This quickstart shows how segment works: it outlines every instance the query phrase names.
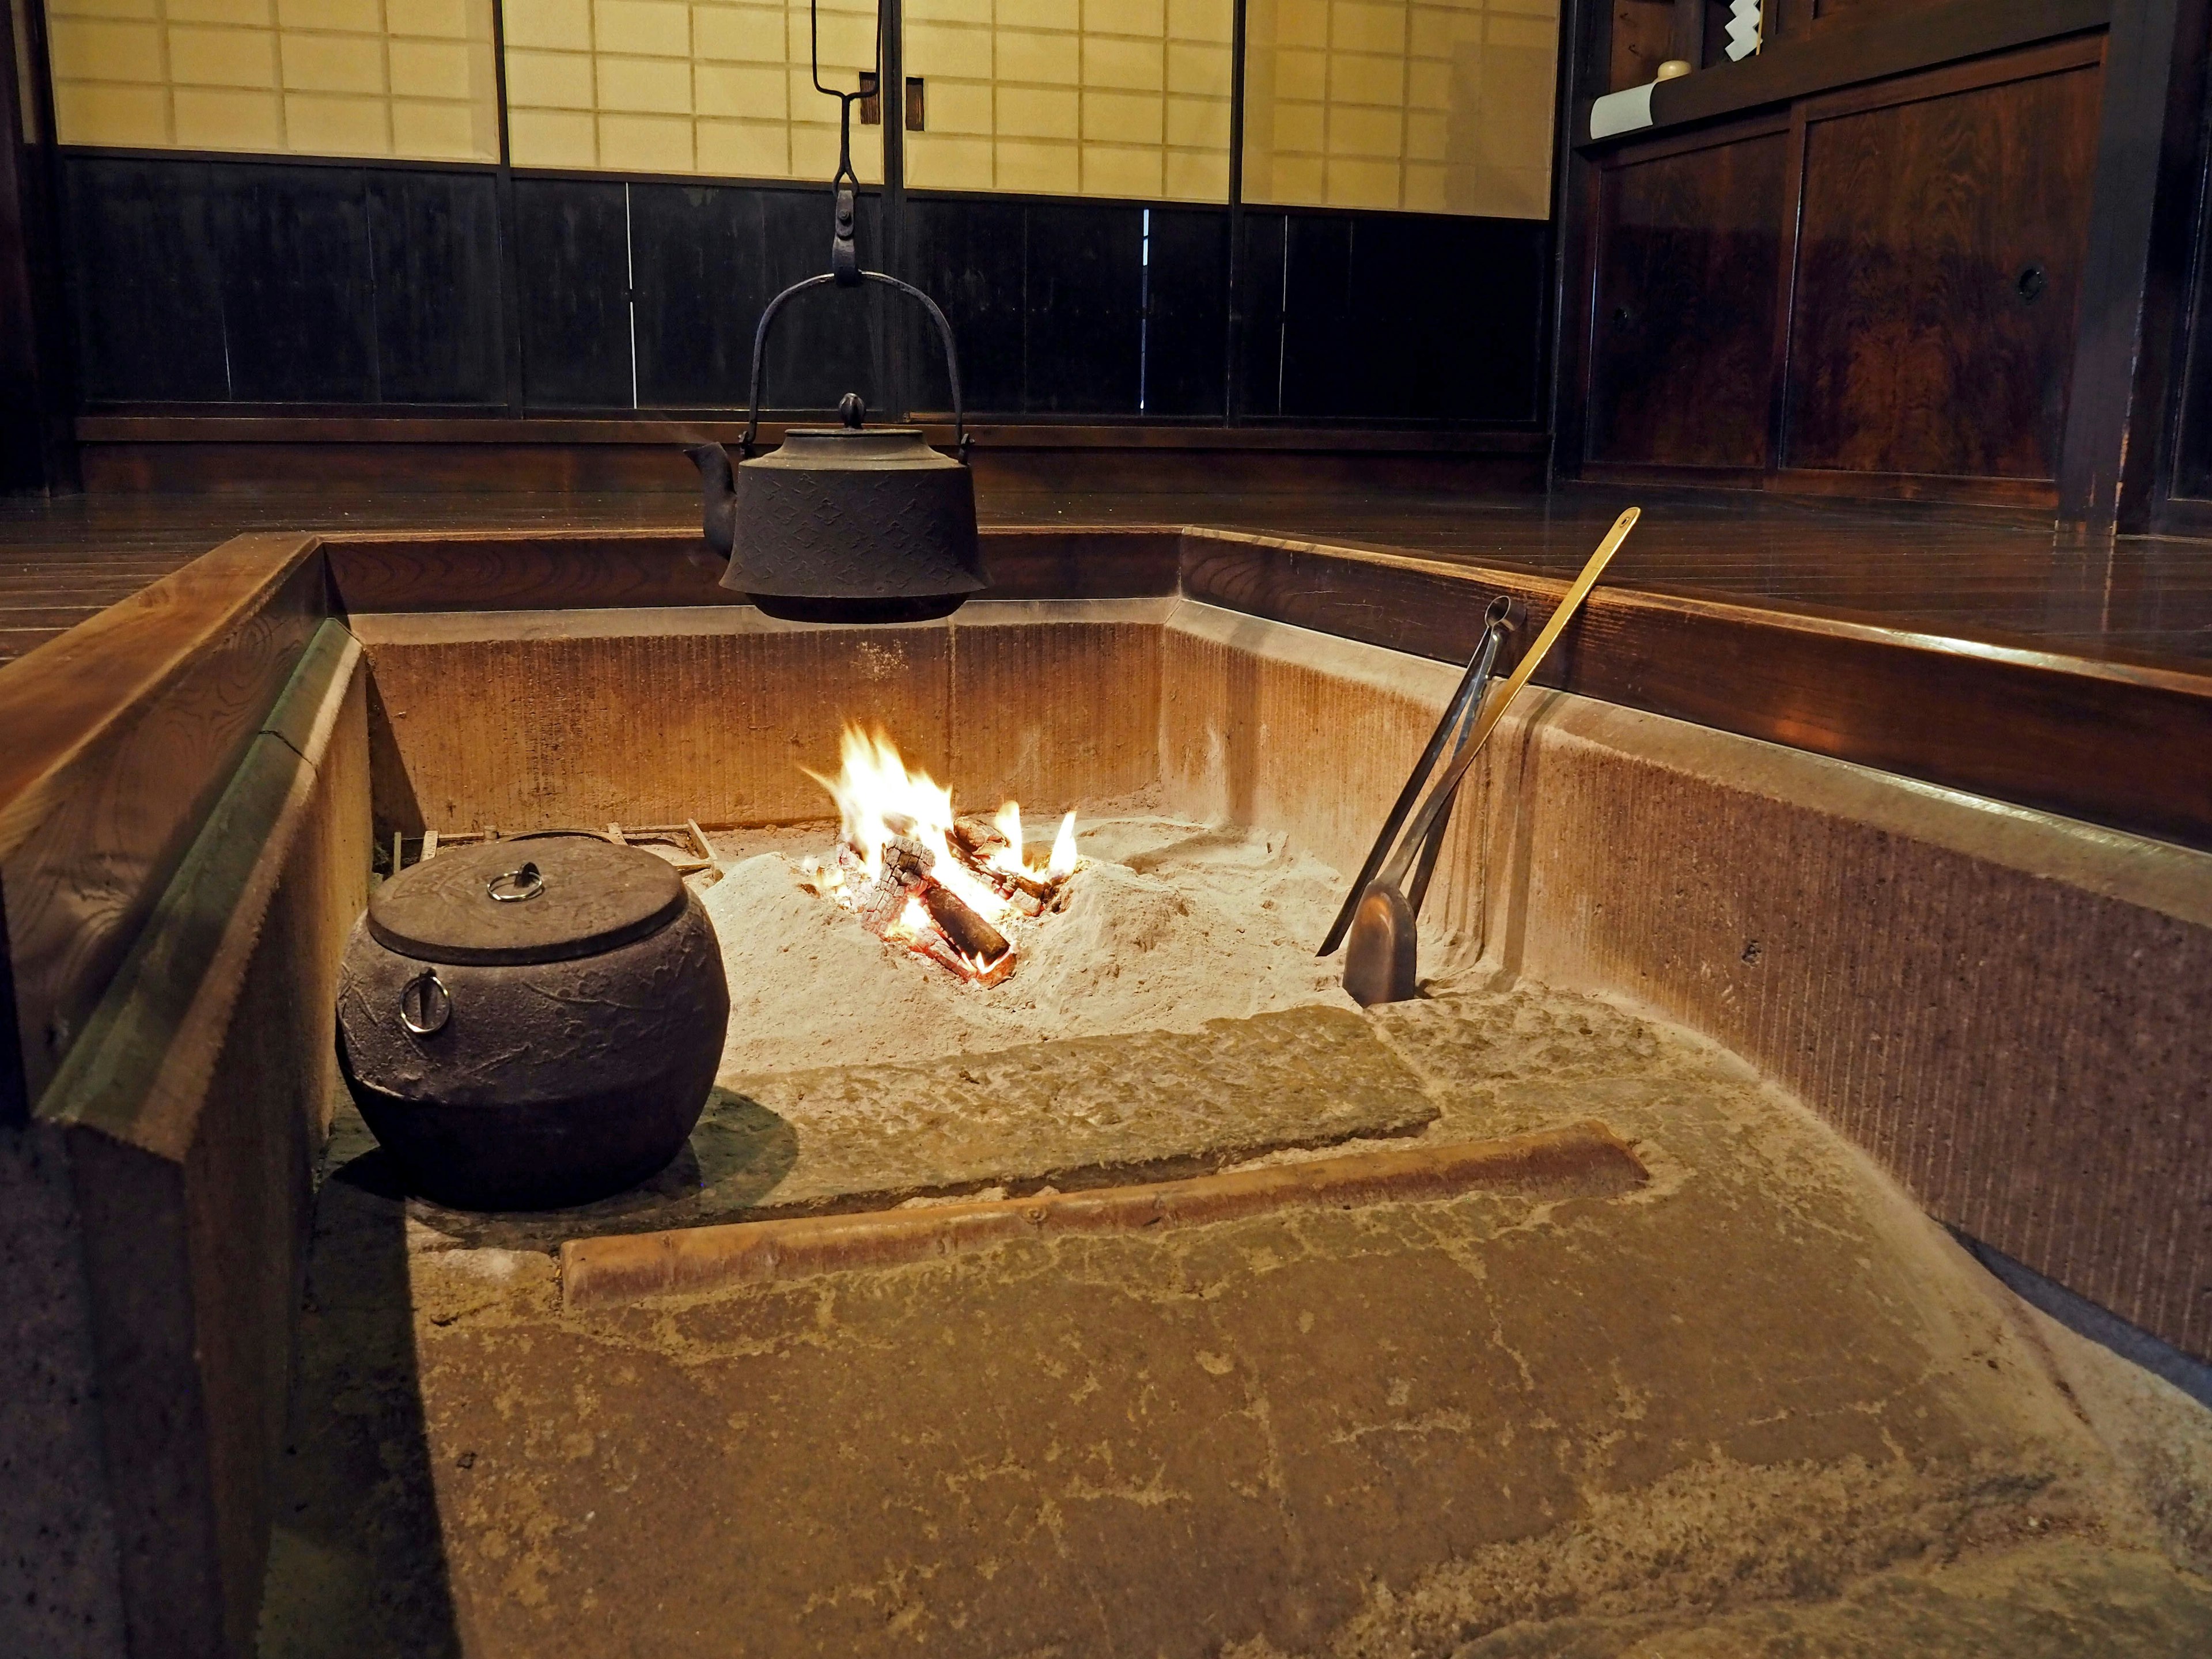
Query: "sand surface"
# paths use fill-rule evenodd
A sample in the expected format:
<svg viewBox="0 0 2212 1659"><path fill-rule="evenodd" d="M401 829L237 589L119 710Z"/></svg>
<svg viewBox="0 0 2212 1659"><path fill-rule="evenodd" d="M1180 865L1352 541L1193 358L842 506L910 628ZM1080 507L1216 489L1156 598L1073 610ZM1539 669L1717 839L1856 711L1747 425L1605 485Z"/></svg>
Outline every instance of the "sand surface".
<svg viewBox="0 0 2212 1659"><path fill-rule="evenodd" d="M1411 1086L1435 1106L1429 1139L1474 1140L1595 1116L1635 1143L1651 1182L1607 1198L1476 1191L1437 1200L1288 1209L1205 1226L1079 1237L699 1296L571 1311L543 1249L460 1247L348 1164L321 1188L258 1651L267 1659L603 1659L1070 1653L1107 1659L2167 1659L2212 1652L2212 1588L2182 1565L2202 1491L2203 1408L2178 1393L2147 1413L2102 1349L2053 1374L2051 1334L2023 1325L2001 1288L1850 1146L1732 1056L1614 1005L1525 983L1350 1015L1307 1008L1251 1024L1360 1029L1378 1092ZM1027 1101L1109 1103L1110 1066L1024 1081L1004 1051L923 1066L941 1122L912 1121L916 1164ZM1200 1088L1218 1097L1235 1038L1122 1039L1137 1110L1164 1119ZM792 1123L877 1125L865 1078L841 1105ZM1220 1112L1194 1117L1195 1149L1238 1128ZM824 1073L782 1073L776 1087L811 1091Z"/></svg>
<svg viewBox="0 0 2212 1659"><path fill-rule="evenodd" d="M1352 1009L1340 986L1341 957L1323 962L1313 954L1341 899L1343 878L1331 867L1297 850L1280 832L1209 826L1138 813L1081 823L1078 846L1087 863L1073 878L1066 909L1009 928L1020 956L1013 975L999 986L982 988L866 932L854 915L799 884L799 859L831 847L836 826L780 833L767 851L737 847L702 900L722 943L732 1007L722 1071L726 1077L790 1068L920 1061L1054 1039L1159 1030L1194 1032L1208 1022L1313 1005Z"/></svg>

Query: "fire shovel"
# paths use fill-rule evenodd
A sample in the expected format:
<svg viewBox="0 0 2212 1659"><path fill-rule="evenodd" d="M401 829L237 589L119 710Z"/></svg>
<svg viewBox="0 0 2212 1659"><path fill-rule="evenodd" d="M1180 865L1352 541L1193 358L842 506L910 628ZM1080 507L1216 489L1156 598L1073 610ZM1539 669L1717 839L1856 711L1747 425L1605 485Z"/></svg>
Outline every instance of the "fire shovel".
<svg viewBox="0 0 2212 1659"><path fill-rule="evenodd" d="M1565 629L1641 514L1632 506L1614 522L1498 695L1480 710L1471 735L1462 739L1393 855L1371 883L1366 879L1390 838L1389 825L1355 887L1343 981L1347 994L1364 1006L1408 1000L1418 994L1417 898L1409 902L1402 885L1417 854L1422 862L1415 893L1423 894L1456 788L1499 721ZM1462 692L1472 688L1477 703L1504 624L1494 609L1483 644ZM1455 708L1449 713L1400 803L1401 811L1440 747L1444 732L1470 712ZM1320 954L1328 955L1344 930L1341 915Z"/></svg>

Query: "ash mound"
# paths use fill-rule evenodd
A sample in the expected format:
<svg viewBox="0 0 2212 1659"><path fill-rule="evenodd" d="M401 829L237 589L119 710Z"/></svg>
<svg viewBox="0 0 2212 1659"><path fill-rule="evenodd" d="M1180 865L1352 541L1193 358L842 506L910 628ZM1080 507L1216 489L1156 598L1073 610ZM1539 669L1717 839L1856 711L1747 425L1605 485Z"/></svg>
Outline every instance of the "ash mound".
<svg viewBox="0 0 2212 1659"><path fill-rule="evenodd" d="M1086 864L1071 879L1064 908L1019 925L1016 971L998 987L972 986L911 951L875 938L854 914L801 886L798 858L774 851L733 861L702 897L722 945L732 1009L721 1069L728 1074L811 1066L911 1062L1063 1037L1200 1029L1206 1021L1314 1005L1354 1008L1339 984L1340 964L1313 957L1340 896L1341 877L1326 864L1294 850L1280 832L1203 826L1165 817L1104 818L1080 827L1079 845Z"/></svg>

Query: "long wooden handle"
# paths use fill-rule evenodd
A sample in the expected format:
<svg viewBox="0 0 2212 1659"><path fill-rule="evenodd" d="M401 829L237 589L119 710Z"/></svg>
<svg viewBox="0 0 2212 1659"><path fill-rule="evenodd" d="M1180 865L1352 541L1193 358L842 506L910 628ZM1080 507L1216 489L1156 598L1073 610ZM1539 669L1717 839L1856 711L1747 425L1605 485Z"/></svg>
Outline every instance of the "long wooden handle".
<svg viewBox="0 0 2212 1659"><path fill-rule="evenodd" d="M1485 712L1471 744L1478 748L1528 680L1572 618L1640 516L1640 507L1630 507L1620 514L1591 556L1528 651L1522 656L1498 697Z"/></svg>
<svg viewBox="0 0 2212 1659"><path fill-rule="evenodd" d="M1498 696L1488 700L1471 738L1441 775L1430 798L1407 832L1407 844L1419 843L1451 797L1454 788L1474 763L1491 733L1571 621L1640 516L1640 507L1631 507L1623 512L1595 550L1529 649L1523 654Z"/></svg>

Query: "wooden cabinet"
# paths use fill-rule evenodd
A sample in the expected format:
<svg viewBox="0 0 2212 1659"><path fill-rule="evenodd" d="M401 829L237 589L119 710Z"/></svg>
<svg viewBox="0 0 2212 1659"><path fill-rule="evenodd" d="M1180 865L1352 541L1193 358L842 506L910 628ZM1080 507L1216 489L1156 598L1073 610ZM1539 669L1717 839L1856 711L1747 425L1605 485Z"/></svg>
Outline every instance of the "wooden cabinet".
<svg viewBox="0 0 2212 1659"><path fill-rule="evenodd" d="M1589 476L1664 471L1693 480L2025 502L2055 502L2085 264L2103 83L2103 35L2089 33L1799 100L1761 117L1620 147L1596 157L1591 184L1581 461Z"/></svg>
<svg viewBox="0 0 2212 1659"><path fill-rule="evenodd" d="M2027 78L1940 90L1905 101L1832 100L1808 111L1784 416L1786 465L1871 473L2053 480L2063 429L2097 133L2100 68L2092 61Z"/></svg>
<svg viewBox="0 0 2212 1659"><path fill-rule="evenodd" d="M1607 169L1601 183L1599 271L1591 346L1590 454L1601 459L1692 466L1760 469L1768 465L1782 233L1785 217L1789 137L1786 127L1770 123L1759 129L1658 147Z"/></svg>

